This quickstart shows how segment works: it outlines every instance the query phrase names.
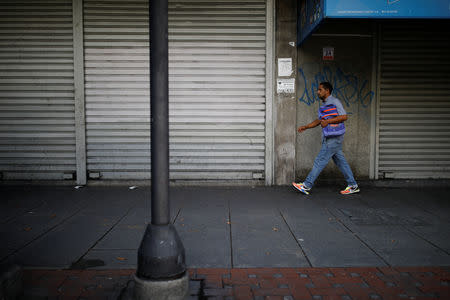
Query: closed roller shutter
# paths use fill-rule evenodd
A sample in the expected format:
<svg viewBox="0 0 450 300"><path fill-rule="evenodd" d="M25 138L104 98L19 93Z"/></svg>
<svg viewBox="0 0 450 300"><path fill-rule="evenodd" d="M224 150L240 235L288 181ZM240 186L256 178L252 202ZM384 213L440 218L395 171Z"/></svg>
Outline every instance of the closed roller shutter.
<svg viewBox="0 0 450 300"><path fill-rule="evenodd" d="M131 179L148 178L150 165L149 82L148 1L112 1L84 0L85 91L87 168L90 178L95 178L100 175L104 179Z"/></svg>
<svg viewBox="0 0 450 300"><path fill-rule="evenodd" d="M379 176L387 178L450 178L450 57L449 53L450 45L450 37L448 31L448 23L430 20L426 22L422 21L403 23L399 22L383 25L381 35L380 98L379 123Z"/></svg>
<svg viewBox="0 0 450 300"><path fill-rule="evenodd" d="M266 5L264 0L234 1L179 1L169 1L169 51L170 177L176 180L264 180L265 123L265 17ZM105 179L145 179L150 177L149 91L148 28L148 3L144 1L85 1L85 52L87 139L88 171L95 177L99 175Z"/></svg>
<svg viewBox="0 0 450 300"><path fill-rule="evenodd" d="M4 1L0 1L0 172L4 179L71 179L76 170L75 149L73 73L72 12L72 0L22 1Z"/></svg>

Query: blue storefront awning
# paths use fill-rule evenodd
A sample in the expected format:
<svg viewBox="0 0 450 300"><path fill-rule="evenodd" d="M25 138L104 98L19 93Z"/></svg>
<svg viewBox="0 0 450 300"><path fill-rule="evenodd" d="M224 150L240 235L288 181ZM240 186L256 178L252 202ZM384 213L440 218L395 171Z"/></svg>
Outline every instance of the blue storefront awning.
<svg viewBox="0 0 450 300"><path fill-rule="evenodd" d="M298 44L300 45L317 27L325 18L350 18L383 19L443 19L450 18L450 0L300 0L300 14L298 18Z"/></svg>

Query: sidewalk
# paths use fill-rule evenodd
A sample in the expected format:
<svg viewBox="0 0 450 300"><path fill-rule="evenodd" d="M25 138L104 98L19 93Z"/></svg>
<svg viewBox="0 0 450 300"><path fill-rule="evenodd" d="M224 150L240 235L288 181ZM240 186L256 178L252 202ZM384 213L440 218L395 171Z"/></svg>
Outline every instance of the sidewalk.
<svg viewBox="0 0 450 300"><path fill-rule="evenodd" d="M195 299L263 299L262 296L281 296L267 299L391 299L415 297L415 299L449 299L448 270L445 266L450 266L450 244L448 187L435 187L427 189L365 187L360 194L347 196L338 195L338 186L318 186L310 196L305 196L288 187L171 187L171 216L186 249L186 260L191 276L191 292ZM99 285L105 287L112 282L116 292L109 289L108 297L121 292L136 267L137 250L150 214L150 189L146 187L88 187L77 189L67 186L0 186L1 199L0 204L0 263L15 262L25 268L26 287L36 295L46 292L41 288L47 284L41 281L50 276L53 288L45 290L49 295L57 291L60 296L65 284L74 283L80 288L72 297L92 293ZM98 284L94 277L105 281ZM85 278L90 282L90 287L86 286Z"/></svg>

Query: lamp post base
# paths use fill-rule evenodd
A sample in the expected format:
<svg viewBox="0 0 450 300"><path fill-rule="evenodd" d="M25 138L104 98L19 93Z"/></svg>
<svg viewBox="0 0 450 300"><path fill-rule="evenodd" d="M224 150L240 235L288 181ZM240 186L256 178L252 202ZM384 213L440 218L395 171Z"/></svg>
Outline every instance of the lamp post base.
<svg viewBox="0 0 450 300"><path fill-rule="evenodd" d="M176 279L166 280L155 280L143 279L139 278L135 273L134 278L134 294L133 300L151 300L155 299L162 300L183 300L187 298L189 294L189 279L188 272L184 272L186 273L181 277Z"/></svg>
<svg viewBox="0 0 450 300"><path fill-rule="evenodd" d="M138 252L137 277L144 279L161 280L176 279L186 272L185 257L185 251L183 245L174 225L173 224L161 225L157 225L149 224L142 239Z"/></svg>

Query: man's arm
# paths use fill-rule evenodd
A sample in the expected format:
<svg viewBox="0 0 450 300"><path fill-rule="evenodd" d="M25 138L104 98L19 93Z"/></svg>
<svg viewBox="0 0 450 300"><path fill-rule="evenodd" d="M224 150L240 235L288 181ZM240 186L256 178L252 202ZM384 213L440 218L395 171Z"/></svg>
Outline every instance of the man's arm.
<svg viewBox="0 0 450 300"><path fill-rule="evenodd" d="M347 115L339 115L339 116L329 119L325 120L325 119L320 120L320 124L322 127L323 128L327 126L329 124L335 124L343 122L347 120L348 119Z"/></svg>
<svg viewBox="0 0 450 300"><path fill-rule="evenodd" d="M307 129L313 128L321 124L321 121L318 119L316 119L316 120L306 125L302 126L297 129L299 131L297 132L302 132L306 130Z"/></svg>

